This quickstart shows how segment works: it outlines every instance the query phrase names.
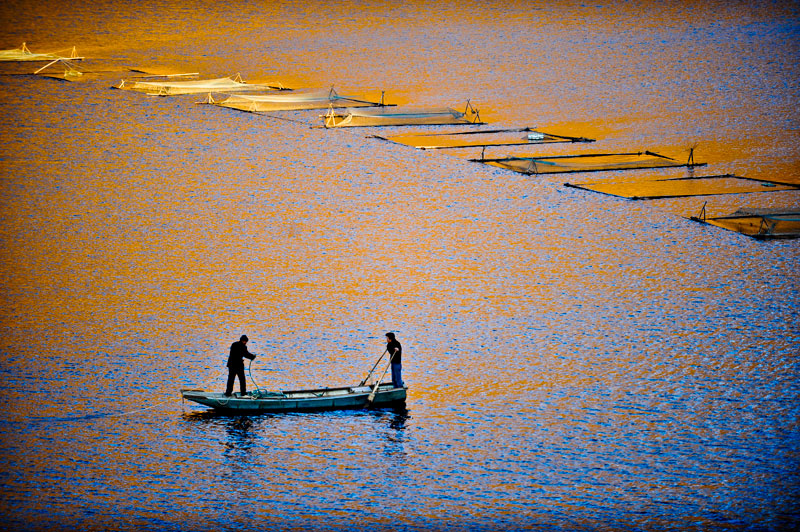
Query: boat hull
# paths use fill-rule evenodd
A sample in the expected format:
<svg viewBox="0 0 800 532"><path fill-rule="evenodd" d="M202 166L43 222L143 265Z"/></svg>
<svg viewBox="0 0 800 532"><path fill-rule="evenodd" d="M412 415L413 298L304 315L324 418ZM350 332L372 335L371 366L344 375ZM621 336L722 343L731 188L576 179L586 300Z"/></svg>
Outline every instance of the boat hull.
<svg viewBox="0 0 800 532"><path fill-rule="evenodd" d="M244 414L306 412L332 410L359 409L374 407L387 407L405 404L407 388L396 388L390 383L383 383L379 387L370 403L369 398L372 388L364 386L281 392L256 392L242 396L237 393L227 398L223 393L197 390L181 390L182 398L225 413Z"/></svg>

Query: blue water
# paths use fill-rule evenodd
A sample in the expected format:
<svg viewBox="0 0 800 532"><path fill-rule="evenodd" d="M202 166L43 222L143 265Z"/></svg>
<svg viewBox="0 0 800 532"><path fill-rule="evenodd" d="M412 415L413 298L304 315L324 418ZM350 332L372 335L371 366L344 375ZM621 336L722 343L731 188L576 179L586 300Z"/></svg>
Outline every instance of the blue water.
<svg viewBox="0 0 800 532"><path fill-rule="evenodd" d="M340 92L423 106L463 106L468 98L494 127L536 126L552 133L597 138L593 145L548 145L535 153L566 154L651 149L683 160L696 145L695 158L710 164L695 175L727 173L800 184L798 134L800 11L796 2L633 5L495 3L262 5L249 2L141 5L78 2L68 8L25 2L0 6L0 49L27 45L37 53L77 46L87 69L112 70L75 83L29 76L32 66L0 64L0 291L0 517L8 530L724 530L785 531L800 525L800 406L800 248L797 240L764 242L685 219L706 203L711 216L743 208L799 208L797 190L631 202L562 185L684 176L683 168L531 177L469 162L478 152L424 152L366 137L394 129L322 130L316 110L261 116L197 104L205 95L160 98L108 88L133 75L124 66L278 81L293 87L336 87ZM253 385L275 390L356 384L380 355L389 329L403 342L407 409L245 417L220 416L180 400L180 387L224 388L227 347L243 332L251 338Z"/></svg>

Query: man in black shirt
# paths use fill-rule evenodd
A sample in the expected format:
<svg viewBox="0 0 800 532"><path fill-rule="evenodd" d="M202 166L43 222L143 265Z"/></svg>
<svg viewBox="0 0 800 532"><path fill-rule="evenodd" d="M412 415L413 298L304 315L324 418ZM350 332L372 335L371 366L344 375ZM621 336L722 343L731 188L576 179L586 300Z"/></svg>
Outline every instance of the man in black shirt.
<svg viewBox="0 0 800 532"><path fill-rule="evenodd" d="M392 381L394 387L399 388L404 386L401 375L402 369L402 347L399 341L396 340L394 333L389 332L386 333L387 343L387 351L389 355L391 363Z"/></svg>
<svg viewBox="0 0 800 532"><path fill-rule="evenodd" d="M227 363L229 370L226 389L225 396L231 396L235 379L239 378L241 396L246 394L246 384L243 359L247 358L252 361L256 356L250 353L247 349L248 336L242 335L239 341L232 343L229 356Z"/></svg>

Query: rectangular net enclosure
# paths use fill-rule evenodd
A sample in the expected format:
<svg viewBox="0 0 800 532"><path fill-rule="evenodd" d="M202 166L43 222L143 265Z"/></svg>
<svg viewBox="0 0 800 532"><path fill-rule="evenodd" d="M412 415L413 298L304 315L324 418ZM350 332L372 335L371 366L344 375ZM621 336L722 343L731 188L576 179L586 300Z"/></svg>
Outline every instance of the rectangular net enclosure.
<svg viewBox="0 0 800 532"><path fill-rule="evenodd" d="M380 109L355 109L348 107L344 112L340 112L331 106L326 114L320 118L324 120L323 128L348 127L403 126L428 125L458 125L481 124L479 114L468 101L464 113L451 108L421 109L408 108Z"/></svg>
<svg viewBox="0 0 800 532"><path fill-rule="evenodd" d="M453 131L437 133L413 134L405 134L390 136L374 135L371 137L424 150L452 149L497 146L527 145L551 143L594 142L594 139L566 136L543 132L530 127L499 129L490 129L471 131Z"/></svg>
<svg viewBox="0 0 800 532"><path fill-rule="evenodd" d="M85 59L78 55L74 46L70 49L61 50L51 53L33 53L28 49L27 44L23 42L20 48L7 50L0 50L0 61L19 62L46 61L52 61L60 59L80 60ZM67 55L60 55L66 51L71 52Z"/></svg>
<svg viewBox="0 0 800 532"><path fill-rule="evenodd" d="M565 186L635 200L646 200L709 195L736 194L793 190L800 189L797 185L743 177L730 174L718 175L674 178L622 183L618 182L609 183L605 182L578 184L564 183Z"/></svg>
<svg viewBox="0 0 800 532"><path fill-rule="evenodd" d="M132 90L142 92L150 95L167 96L187 94L197 94L217 92L240 92L255 91L288 90L281 84L276 82L272 83L245 83L239 74L233 77L195 80L177 80L173 78L141 80L134 79L122 80L116 88L126 90Z"/></svg>
<svg viewBox="0 0 800 532"><path fill-rule="evenodd" d="M779 239L789 239L800 238L800 209L769 209L741 208L729 215L716 217L706 217L705 202L698 217L688 218L694 221L719 227L730 231L734 231L760 240Z"/></svg>
<svg viewBox="0 0 800 532"><path fill-rule="evenodd" d="M681 162L672 158L649 151L639 152L589 154L536 157L538 156L510 156L502 158L483 158L470 160L530 175L625 170L656 168L705 166L706 163L695 163L691 157L687 162Z"/></svg>
<svg viewBox="0 0 800 532"><path fill-rule="evenodd" d="M222 99L216 99L209 93L207 99L199 103L210 104L255 113L261 112L324 109L331 107L385 107L382 96L380 101L371 101L361 98L340 95L332 88L327 90L311 90L284 92L271 94L232 94Z"/></svg>

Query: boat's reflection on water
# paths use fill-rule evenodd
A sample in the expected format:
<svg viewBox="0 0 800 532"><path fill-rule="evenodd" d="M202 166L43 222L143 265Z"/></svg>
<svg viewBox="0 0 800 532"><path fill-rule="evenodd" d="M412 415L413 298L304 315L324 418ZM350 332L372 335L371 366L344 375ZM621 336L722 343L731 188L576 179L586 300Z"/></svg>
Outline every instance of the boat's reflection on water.
<svg viewBox="0 0 800 532"><path fill-rule="evenodd" d="M337 432L337 424L350 426L354 422L362 424L361 431L366 430L375 434L387 444L383 452L387 455L403 454L404 433L411 416L405 405L392 407L356 410L344 410L298 413L271 413L256 415L232 415L211 410L188 412L183 413L182 418L185 423L206 429L214 433L223 429L227 436L225 448L246 451L254 446L265 446L273 437L273 432L280 432L285 429L284 424L295 418L300 424L310 423L316 427L325 427L324 432L330 431Z"/></svg>
<svg viewBox="0 0 800 532"><path fill-rule="evenodd" d="M403 463L406 456L405 443L405 432L406 426L411 417L407 409L404 405L399 407L388 409L384 409L383 412L375 411L371 413L376 417L378 429L385 441L385 445L383 449L383 455L400 465Z"/></svg>
<svg viewBox="0 0 800 532"><path fill-rule="evenodd" d="M391 423L391 428L400 429L404 428L406 420L410 419L410 413L405 405L388 407L352 410L319 411L313 412L271 413L248 415L238 415L215 411L211 409L199 411L183 412L181 417L187 422L202 424L218 424L222 421L253 420L284 419L295 417L300 418L313 416L329 418L338 417L369 416Z"/></svg>

